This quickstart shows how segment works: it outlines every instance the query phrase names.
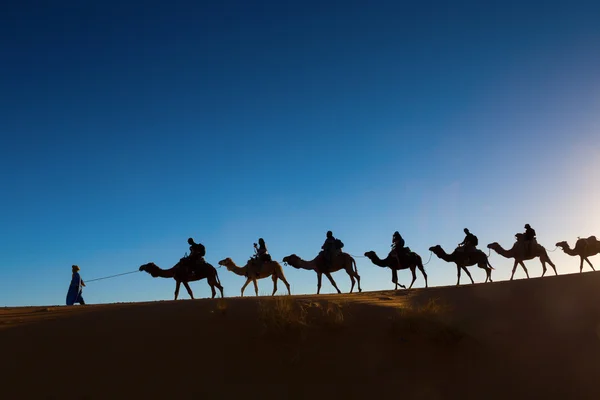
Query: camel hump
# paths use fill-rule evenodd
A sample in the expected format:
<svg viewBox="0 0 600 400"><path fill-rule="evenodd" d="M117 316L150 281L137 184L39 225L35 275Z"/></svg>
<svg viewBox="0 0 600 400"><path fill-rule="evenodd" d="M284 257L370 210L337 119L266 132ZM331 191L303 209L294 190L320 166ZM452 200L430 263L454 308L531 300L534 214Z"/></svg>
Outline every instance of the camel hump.
<svg viewBox="0 0 600 400"><path fill-rule="evenodd" d="M587 238L587 241L590 242L596 242L598 241L596 237L597 236L591 236Z"/></svg>

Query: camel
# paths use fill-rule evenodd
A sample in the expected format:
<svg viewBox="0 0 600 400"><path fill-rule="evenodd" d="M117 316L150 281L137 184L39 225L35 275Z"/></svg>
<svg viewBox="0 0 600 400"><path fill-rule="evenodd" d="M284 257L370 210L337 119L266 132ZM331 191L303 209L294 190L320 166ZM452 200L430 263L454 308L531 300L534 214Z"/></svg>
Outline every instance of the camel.
<svg viewBox="0 0 600 400"><path fill-rule="evenodd" d="M181 283L184 285L191 298L194 299L193 293L189 285L189 282L201 280L206 278L212 292L212 299L216 296L215 286L217 287L223 298L223 287L221 286L217 271L211 264L204 262L198 270L198 274L192 267L192 261L186 258L182 258L176 265L169 269L165 270L162 269L152 262L143 265L139 267L139 271L144 271L148 273L154 278L158 277L165 278L174 278L176 282L175 296L173 300L177 300Z"/></svg>
<svg viewBox="0 0 600 400"><path fill-rule="evenodd" d="M546 264L547 263L552 267L556 275L558 275L554 264L550 259L545 248L535 241L533 246L533 250L526 254L524 236L521 232L515 235L517 240L510 250L505 250L501 245L496 242L487 245L488 248L495 251L500 255L506 258L514 258L515 260L510 280L513 280L517 265L521 265L526 274L527 278L529 278L528 271L523 262L524 261L533 259L539 256L543 269L542 278L547 271Z"/></svg>
<svg viewBox="0 0 600 400"><path fill-rule="evenodd" d="M416 253L409 250L402 255L401 259L399 259L395 256L394 251L391 251L385 259L381 260L374 251L369 251L363 254L372 261L372 263L380 267L389 267L392 271L392 281L395 285L395 290L397 290L398 286L405 288L405 286L398 283L398 276L397 271L399 270L410 269L412 274L412 280L409 289L411 289L416 279L416 269L418 268L421 272L425 280L425 287L428 287L427 275L424 269L421 257Z"/></svg>
<svg viewBox="0 0 600 400"><path fill-rule="evenodd" d="M324 273L339 294L342 294L331 275L331 273L344 269L351 279L351 287L350 292L352 294L356 279L358 286L358 291L362 292L360 285L360 277L357 271L356 262L352 256L346 253L342 252L340 254L334 257L332 266L325 271L321 266L321 260L322 254L317 255L313 260L309 261L304 260L295 254L292 254L283 258L283 262L297 269L312 270L316 272L318 280L317 285L317 294L320 294L322 279Z"/></svg>
<svg viewBox="0 0 600 400"><path fill-rule="evenodd" d="M273 291L272 296L274 296L277 290L277 280L281 279L287 287L288 295L291 295L290 286L284 275L282 266L276 261L272 261L264 262L258 274L256 273L257 266L252 259L243 267L240 267L235 264L231 258L227 258L218 262L219 265L224 266L230 271L238 275L248 277L241 289L241 295L243 298L244 291L247 285L251 282L253 282L255 290L256 296L258 296L258 290L257 279L262 279L271 276L273 281Z"/></svg>
<svg viewBox="0 0 600 400"><path fill-rule="evenodd" d="M587 238L578 238L574 248L572 250L566 241L556 243L556 246L561 248L565 253L571 256L580 256L580 273L582 272L584 260L589 264L591 268L595 271L594 267L588 258L595 255L600 254L600 241L597 240L595 236L591 236Z"/></svg>
<svg viewBox="0 0 600 400"><path fill-rule="evenodd" d="M447 254L440 245L437 245L429 248L437 257L447 262L454 262L457 266L457 272L458 280L456 285L460 285L461 269L465 271L470 280L474 284L472 276L466 267L476 265L486 271L486 279L484 283L492 282L491 273L494 268L493 268L484 252L480 250L476 250L475 252L463 252L456 249L452 254Z"/></svg>

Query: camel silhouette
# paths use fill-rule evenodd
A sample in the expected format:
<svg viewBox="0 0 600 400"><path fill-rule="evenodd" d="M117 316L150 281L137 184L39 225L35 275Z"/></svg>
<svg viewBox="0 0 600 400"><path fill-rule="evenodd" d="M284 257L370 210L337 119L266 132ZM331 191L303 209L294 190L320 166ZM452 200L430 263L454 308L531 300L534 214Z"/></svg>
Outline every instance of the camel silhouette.
<svg viewBox="0 0 600 400"><path fill-rule="evenodd" d="M245 276L247 279L241 290L241 295L243 298L244 291L247 285L251 282L253 282L255 290L256 296L258 296L258 290L257 279L262 279L271 276L273 281L273 291L272 296L277 292L277 280L281 279L287 287L288 295L291 295L290 286L285 277L281 265L275 261L268 261L263 263L261 268L258 271L259 265L252 260L247 263L244 267L240 267L235 264L231 258L227 258L218 262L219 265L224 266L230 271L236 274L236 275Z"/></svg>
<svg viewBox="0 0 600 400"><path fill-rule="evenodd" d="M429 248L437 257L447 262L454 262L457 266L457 274L458 278L456 286L460 285L461 269L465 272L473 284L474 282L472 276L466 267L476 265L486 271L486 279L484 283L489 281L492 282L491 273L494 268L490 264L487 256L483 251L479 250L468 252L461 251L457 248L452 254L447 254L439 244Z"/></svg>
<svg viewBox="0 0 600 400"><path fill-rule="evenodd" d="M542 264L543 271L542 276L543 277L547 271L546 263L548 263L553 269L556 275L558 275L555 265L550 259L545 248L534 240L532 244L531 249L527 251L523 233L518 233L515 237L517 239L513 246L510 250L506 250L499 244L495 242L488 244L487 247L495 251L500 255L506 258L513 258L515 259L510 280L513 280L517 265L521 265L525 272L528 279L529 277L528 271L523 261L532 259L539 257Z"/></svg>
<svg viewBox="0 0 600 400"><path fill-rule="evenodd" d="M589 264L591 268L595 271L594 267L588 258L595 255L600 254L600 243L595 236L591 236L587 238L579 238L576 242L575 246L572 250L566 241L563 241L556 243L556 246L561 248L565 253L571 256L580 256L580 274L583 269L583 264L584 260Z"/></svg>
<svg viewBox="0 0 600 400"><path fill-rule="evenodd" d="M395 285L395 290L399 287L406 288L405 286L398 283L398 270L410 269L412 276L412 280L409 289L412 287L416 279L416 269L418 268L421 272L425 280L425 287L428 287L427 275L424 268L421 257L417 253L410 251L401 255L400 259L394 255L394 251L391 251L385 259L381 260L377 255L375 251L369 251L363 254L375 265L380 267L389 268L392 270L392 281Z"/></svg>
<svg viewBox="0 0 600 400"><path fill-rule="evenodd" d="M143 265L139 267L139 271L144 271L148 273L154 278L158 277L163 278L174 278L176 282L175 296L173 300L177 300L179 292L180 286L183 283L190 297L194 299L193 293L189 285L189 282L201 280L206 278L212 292L212 299L216 296L215 286L219 290L223 298L223 287L221 286L217 271L212 265L206 262L200 265L198 269L193 268L193 261L183 257L176 265L169 269L164 270L152 262Z"/></svg>
<svg viewBox="0 0 600 400"><path fill-rule="evenodd" d="M355 283L355 279L358 284L358 291L362 292L360 285L360 277L357 271L356 262L352 256L346 253L342 252L333 258L331 267L327 268L323 267L322 254L320 254L314 259L310 261L304 260L295 254L292 254L283 258L283 262L297 269L312 270L316 272L318 280L317 285L317 294L320 294L322 280L322 276L324 273L339 294L341 293L334 280L331 273L344 269L351 279L351 286L350 293L352 293Z"/></svg>

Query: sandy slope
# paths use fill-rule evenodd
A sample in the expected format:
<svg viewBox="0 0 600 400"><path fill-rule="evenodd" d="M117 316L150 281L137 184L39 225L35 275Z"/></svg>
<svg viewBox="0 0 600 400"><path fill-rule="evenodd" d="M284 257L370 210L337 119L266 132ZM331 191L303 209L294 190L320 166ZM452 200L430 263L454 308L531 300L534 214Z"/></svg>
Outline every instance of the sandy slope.
<svg viewBox="0 0 600 400"><path fill-rule="evenodd" d="M260 310L274 311L276 304L271 298L227 298L224 303L207 299L78 307L29 307L0 309L1 398L11 399L205 398L356 398L395 397L411 399L549 398L600 398L600 272L487 284L349 295L293 296L294 301L308 307L308 327L278 332ZM418 311L433 298L441 305Z"/></svg>

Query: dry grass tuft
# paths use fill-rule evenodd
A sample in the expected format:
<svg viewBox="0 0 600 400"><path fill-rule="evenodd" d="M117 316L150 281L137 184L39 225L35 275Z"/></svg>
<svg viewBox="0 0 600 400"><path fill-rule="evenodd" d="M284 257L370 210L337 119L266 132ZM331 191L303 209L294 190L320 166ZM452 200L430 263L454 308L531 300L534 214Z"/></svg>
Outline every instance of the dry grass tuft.
<svg viewBox="0 0 600 400"><path fill-rule="evenodd" d="M396 317L391 317L391 331L393 335L403 342L420 342L424 341L438 345L446 346L458 344L466 335L462 330L454 326L450 318L451 308L446 304L439 301L439 299L430 299L426 304L410 306L400 309Z"/></svg>
<svg viewBox="0 0 600 400"><path fill-rule="evenodd" d="M227 314L228 306L227 300L223 298L219 298L216 302L216 310L223 315Z"/></svg>
<svg viewBox="0 0 600 400"><path fill-rule="evenodd" d="M278 334L294 332L299 333L306 333L308 329L329 328L341 328L346 321L343 303L337 302L328 302L324 304L317 302L309 302L296 300L288 296L279 296L273 299L268 299L259 301L258 306L259 319L263 325L266 333Z"/></svg>
<svg viewBox="0 0 600 400"><path fill-rule="evenodd" d="M289 297L279 296L273 299L263 300L258 301L258 309L259 319L267 331L272 332L281 333L304 328L308 326L307 319L307 310L306 305L296 301Z"/></svg>

